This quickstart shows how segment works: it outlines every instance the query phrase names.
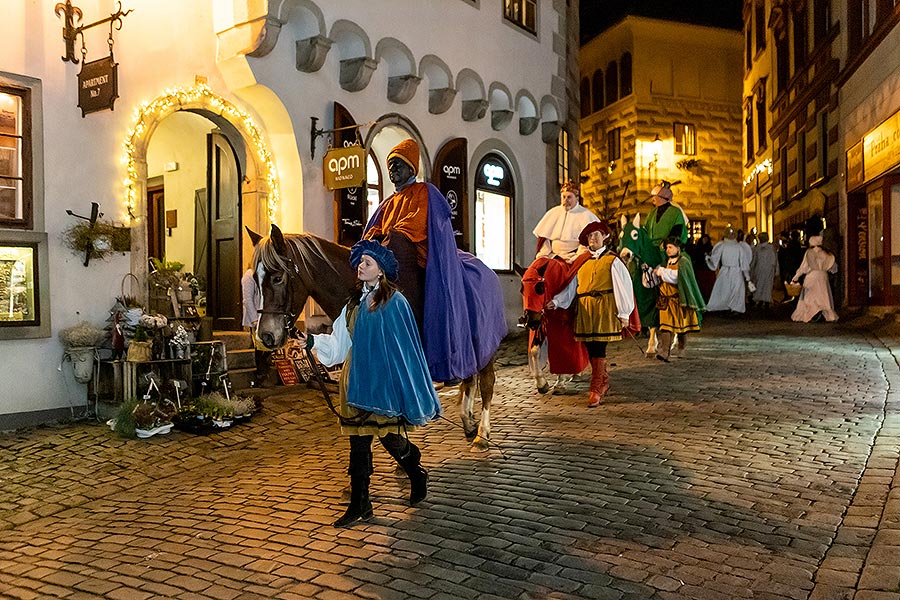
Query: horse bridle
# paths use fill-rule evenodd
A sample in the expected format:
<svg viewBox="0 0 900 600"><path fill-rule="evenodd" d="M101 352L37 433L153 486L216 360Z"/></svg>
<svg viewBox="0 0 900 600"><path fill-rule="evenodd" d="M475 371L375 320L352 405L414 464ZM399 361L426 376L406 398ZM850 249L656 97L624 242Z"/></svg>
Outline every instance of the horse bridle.
<svg viewBox="0 0 900 600"><path fill-rule="evenodd" d="M326 388L323 375L320 370L320 365L309 348L305 348L306 355L316 380L317 387L322 391L327 408L339 419L341 426L363 426L373 413L369 411L360 411L356 417L344 417L335 406L330 394ZM299 333L296 327L296 320L298 313L294 312L289 309L283 310L270 310L258 309L257 314L283 315L283 328L285 332L286 339L299 339ZM293 277L300 278L300 270L291 258L283 257L286 262L292 267L293 276L289 270L285 270L289 280L288 297L293 299Z"/></svg>

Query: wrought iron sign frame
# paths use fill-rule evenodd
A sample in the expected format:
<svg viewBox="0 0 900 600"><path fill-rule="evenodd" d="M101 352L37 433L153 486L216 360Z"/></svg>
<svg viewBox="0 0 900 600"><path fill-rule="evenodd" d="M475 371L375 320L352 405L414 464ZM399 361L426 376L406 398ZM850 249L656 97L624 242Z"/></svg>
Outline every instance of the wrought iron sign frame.
<svg viewBox="0 0 900 600"><path fill-rule="evenodd" d="M64 22L62 34L65 44L65 55L60 58L65 62L80 63L75 54L75 44L80 34L82 41L82 61L86 55L83 32L87 29L110 22L109 47L112 56L113 36L113 30L121 30L123 25L122 18L133 12L133 8L123 12L121 2L117 2L117 10L108 17L92 23L84 25L75 26L75 22L83 20L83 11L76 6L72 5L71 0L64 2L57 3L54 10L57 17L64 17Z"/></svg>

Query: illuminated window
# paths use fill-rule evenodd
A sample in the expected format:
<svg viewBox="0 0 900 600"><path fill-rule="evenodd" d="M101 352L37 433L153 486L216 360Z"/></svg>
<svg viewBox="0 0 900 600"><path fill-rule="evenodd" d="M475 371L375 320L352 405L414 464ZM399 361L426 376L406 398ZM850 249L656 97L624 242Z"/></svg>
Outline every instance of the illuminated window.
<svg viewBox="0 0 900 600"><path fill-rule="evenodd" d="M568 133L565 129L561 129L558 138L557 158L558 162L558 183L561 185L569 180L569 148Z"/></svg>
<svg viewBox="0 0 900 600"><path fill-rule="evenodd" d="M513 234L514 187L511 172L508 164L501 156L492 153L487 155L479 164L475 178L475 255L485 263L489 268L500 271L511 271L513 267L512 260Z"/></svg>
<svg viewBox="0 0 900 600"><path fill-rule="evenodd" d="M505 18L520 27L532 33L536 33L536 0L505 0L504 9L504 14Z"/></svg>
<svg viewBox="0 0 900 600"><path fill-rule="evenodd" d="M0 246L0 327L23 326L34 326L39 324L40 320L36 280L36 262L37 244Z"/></svg>
<svg viewBox="0 0 900 600"><path fill-rule="evenodd" d="M706 223L707 223L705 219L691 219L689 226L690 231L689 232L690 239L696 242L704 235L706 234Z"/></svg>
<svg viewBox="0 0 900 600"><path fill-rule="evenodd" d="M0 84L0 227L11 227L29 229L33 228L32 207L31 140L31 123L30 90Z"/></svg>
<svg viewBox="0 0 900 600"><path fill-rule="evenodd" d="M697 151L696 146L696 127L692 124L678 123L674 123L673 127L674 139L675 143L674 148L675 153L686 155L696 155Z"/></svg>
<svg viewBox="0 0 900 600"><path fill-rule="evenodd" d="M366 185L367 199L367 205L366 222L368 222L383 199L383 188L381 178L381 171L378 162L370 152L367 157L367 166L366 173L367 181Z"/></svg>

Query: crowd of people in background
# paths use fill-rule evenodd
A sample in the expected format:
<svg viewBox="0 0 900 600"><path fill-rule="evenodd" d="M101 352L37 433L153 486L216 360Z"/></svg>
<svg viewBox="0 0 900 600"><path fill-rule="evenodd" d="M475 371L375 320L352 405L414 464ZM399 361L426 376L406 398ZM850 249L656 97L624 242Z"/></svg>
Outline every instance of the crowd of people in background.
<svg viewBox="0 0 900 600"><path fill-rule="evenodd" d="M767 232L747 233L727 227L722 234L722 239L714 244L707 233L695 240L689 240L684 250L693 264L701 292L707 301L709 312L724 312L731 316L739 316L750 310L766 314L771 312L775 305L793 305L792 320L801 322L837 320L829 275L838 272L834 253L824 245L820 218L814 217L807 222L804 230L796 229L780 233L772 243Z"/></svg>

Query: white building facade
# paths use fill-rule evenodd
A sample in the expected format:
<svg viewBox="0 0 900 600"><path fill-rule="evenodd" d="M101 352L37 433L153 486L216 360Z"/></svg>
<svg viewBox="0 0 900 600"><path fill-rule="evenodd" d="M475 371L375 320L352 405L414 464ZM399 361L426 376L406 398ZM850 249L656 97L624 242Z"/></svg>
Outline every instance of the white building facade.
<svg viewBox="0 0 900 600"><path fill-rule="evenodd" d="M72 379L57 332L82 320L104 325L116 296L127 294L150 299L148 259L181 262L206 285L215 329L240 329L240 278L253 248L243 227L265 234L273 222L286 232L307 232L348 245L357 239L370 212L393 191L383 166L388 150L403 138L415 138L421 149L420 179L433 181L451 200L459 245L481 257L502 278L510 325L522 308L515 266L527 265L533 256L532 228L556 197L560 180L569 177L568 132L575 132L577 109L570 101L576 52L577 4L546 0L453 0L437 3L406 0L274 1L231 0L123 2L120 20L87 29L68 48L61 34L66 10L49 0L11 2L0 25L0 235L0 288L6 281L6 315L0 318L0 430L66 417L85 406L85 387ZM63 235L81 216L89 216L94 201L105 219L129 227L131 249L88 262L63 244ZM368 156L367 187L333 192L325 188L322 158L328 147L360 143ZM80 113L77 76L83 65L111 56L117 65L117 97L113 110ZM98 0L82 0L73 25L87 25L110 16L116 7ZM60 59L70 49L78 64Z"/></svg>

